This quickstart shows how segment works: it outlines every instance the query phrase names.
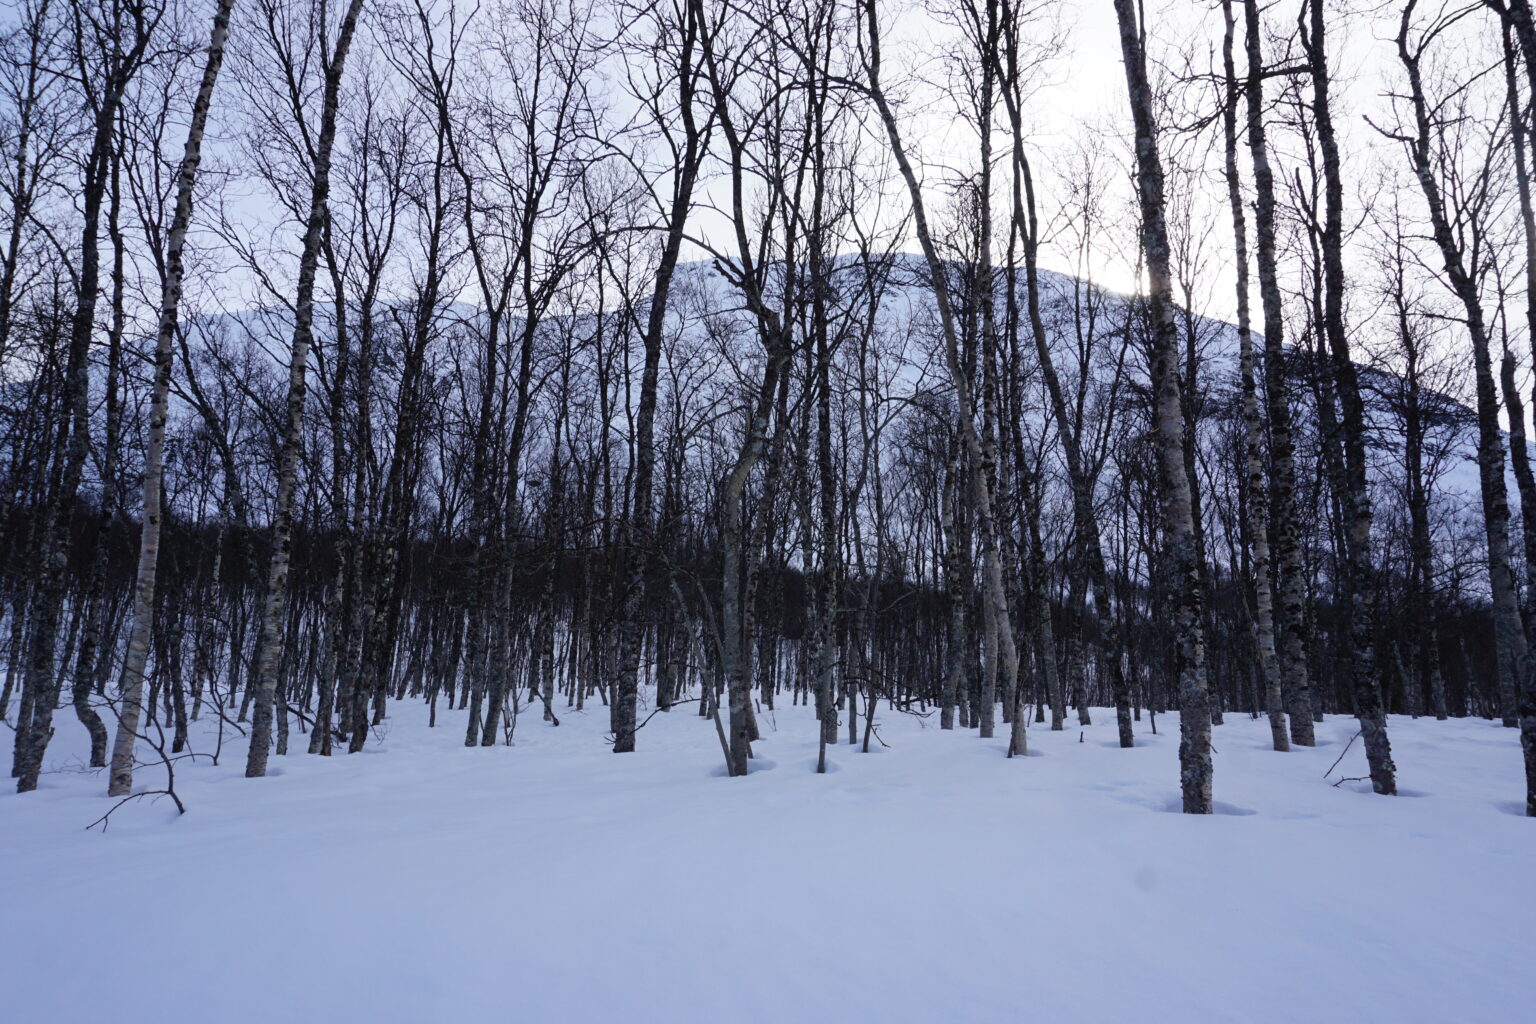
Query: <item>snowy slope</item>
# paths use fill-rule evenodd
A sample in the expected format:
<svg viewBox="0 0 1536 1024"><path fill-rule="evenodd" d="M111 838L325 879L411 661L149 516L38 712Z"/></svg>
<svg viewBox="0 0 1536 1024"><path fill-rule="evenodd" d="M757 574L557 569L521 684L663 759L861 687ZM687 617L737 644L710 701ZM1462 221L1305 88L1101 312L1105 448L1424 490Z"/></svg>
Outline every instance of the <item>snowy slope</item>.
<svg viewBox="0 0 1536 1024"><path fill-rule="evenodd" d="M1139 722L1137 749L1118 750L1109 713L1084 733L1030 730L1034 757L1005 761L1003 744L882 710L878 753L834 748L835 773L812 774L814 725L804 707L765 713L758 771L743 779L721 778L713 726L682 708L649 722L633 755L610 755L602 739L607 711L568 715L559 729L524 715L511 747L464 749L462 715L449 711L433 731L416 705L394 707L382 740L360 756L278 758L273 778L242 778L243 742L228 742L223 765L180 766L187 816L142 801L117 811L105 835L83 827L109 807L102 776L68 769L83 737L66 715L39 793L1 796L0 1019L19 1022L519 1022L1052 1022L1485 1022L1521 1020L1528 1005L1536 884L1536 823L1518 816L1519 752L1513 732L1479 720L1390 722L1405 797L1385 799L1322 779L1355 728L1347 718L1324 723L1315 751L1270 752L1266 724L1233 717L1215 732L1218 815L1177 815L1176 721ZM1356 748L1333 777L1359 768Z"/></svg>
<svg viewBox="0 0 1536 1024"><path fill-rule="evenodd" d="M1096 338L1088 378L1090 426L1098 422L1111 402L1120 410L1116 436L1123 436L1129 422L1124 388L1129 381L1144 386L1146 374L1142 353L1120 341L1130 317L1132 297L1100 289L1064 274L1040 270L1042 312L1057 364L1070 396L1080 385L1077 349L1082 331ZM697 391L681 401L705 404L734 381L738 367L754 366L762 359L740 291L707 260L680 264L673 285L671 317L683 341L664 358L703 361L713 369L690 378ZM904 393L950 386L937 341L936 317L926 261L915 254L897 253L879 259L884 283L875 319L882 337L881 372L892 374L893 388ZM1233 324L1197 315L1192 323L1200 356L1199 376L1206 399L1199 437L1209 452L1204 463L1230 472L1229 459L1214 452L1219 432L1239 429L1237 332ZM290 319L286 311L274 308L210 316L197 321L203 335L220 338L230 350L255 353L248 370L271 377L274 395L286 360ZM1475 422L1470 411L1451 398L1441 398L1445 410L1462 419L1458 426L1440 428L1432 439L1451 448L1434 483L1446 508L1436 523L1448 536L1464 531L1455 522L1458 509L1480 503L1475 455ZM1382 494L1400 491L1404 477L1401 425L1373 384L1390 391L1397 380L1390 371L1363 369L1371 441L1370 462L1373 478ZM866 315L861 291L867 271L853 256L840 257L833 276L843 295L835 305L839 323ZM1293 415L1303 458L1311 458L1317 416L1307 389L1299 380L1292 385ZM542 360L559 359L558 339L573 329L583 334L592 318L551 315L543 322ZM466 303L450 303L442 309L438 350L449 346L448 334L478 325L484 315ZM1030 432L1051 429L1043 392L1034 384L1033 403L1024 410ZM321 308L316 330L319 343L311 368L311 386L319 389L330 311ZM1021 371L1032 379L1036 374L1033 344L1024 338ZM720 342L705 323L734 325L735 341ZM195 415L189 405L173 402L173 418L190 425ZM1115 481L1112 461L1099 480L1102 495L1113 494ZM381 305L380 330L394 322ZM457 357L473 363L474 355L467 351ZM1021 306L1026 286L1020 276ZM1112 398L1117 376L1121 390ZM1515 493L1512 473L1507 488Z"/></svg>

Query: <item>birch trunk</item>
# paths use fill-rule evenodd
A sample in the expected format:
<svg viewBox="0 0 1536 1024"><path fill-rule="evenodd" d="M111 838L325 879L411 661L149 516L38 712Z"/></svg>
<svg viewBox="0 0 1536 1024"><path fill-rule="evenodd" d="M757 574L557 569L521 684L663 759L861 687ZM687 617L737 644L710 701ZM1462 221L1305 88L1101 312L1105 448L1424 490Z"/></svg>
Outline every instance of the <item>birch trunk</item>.
<svg viewBox="0 0 1536 1024"><path fill-rule="evenodd" d="M1396 784L1377 665L1372 609L1375 597L1375 569L1370 536L1373 513L1368 488L1364 433L1366 429L1364 405L1344 325L1343 190L1340 157L1332 121L1323 0L1310 0L1310 35L1306 42L1313 86L1312 108L1322 160L1325 205L1322 244L1324 299L1323 326L1329 349L1342 418L1346 479L1344 502L1347 519L1346 535L1349 569L1350 656L1346 664L1373 788L1378 794L1395 795Z"/></svg>
<svg viewBox="0 0 1536 1024"><path fill-rule="evenodd" d="M1244 0L1245 45L1248 67L1244 82L1248 140L1255 185L1255 253L1263 314L1265 403L1268 418L1270 459L1269 528L1274 539L1275 611L1277 642L1290 716L1290 740L1297 746L1314 746L1312 697L1305 639L1306 595L1295 500L1296 483L1290 406L1286 393L1285 353L1283 346L1283 311L1276 259L1275 187L1269 160L1264 115L1262 29L1258 0Z"/></svg>
<svg viewBox="0 0 1536 1024"><path fill-rule="evenodd" d="M1463 306L1474 356L1479 430L1478 461L1498 661L1498 688L1501 715L1506 726L1515 726L1517 719L1517 687L1527 687L1527 646L1510 564L1509 514L1502 432L1498 420L1500 407L1492 368L1488 328L1477 283L1468 268L1449 217L1431 148L1434 129L1420 74L1420 54L1409 40L1417 0L1409 0L1403 11L1396 43L1400 60L1406 71L1413 118L1413 135L1405 139L1410 162L1427 204L1432 230L1450 286ZM1536 768L1527 753L1528 772Z"/></svg>
<svg viewBox="0 0 1536 1024"><path fill-rule="evenodd" d="M1148 81L1140 29L1132 0L1114 0L1134 126L1140 223L1147 271L1156 439L1162 487L1162 498L1180 705L1180 763L1184 813L1212 813L1211 717L1206 686L1203 630L1200 603L1200 574L1189 480L1183 445L1183 406L1176 366L1177 330L1173 315L1169 244L1165 222L1163 172L1157 146L1152 94Z"/></svg>
<svg viewBox="0 0 1536 1024"><path fill-rule="evenodd" d="M1288 752L1290 744L1283 703L1283 683L1275 636L1269 541L1269 519L1263 471L1262 426L1258 404L1255 359L1251 327L1246 219L1238 164L1236 115L1238 91L1233 54L1234 20L1232 0L1223 0L1224 23L1223 58L1226 91L1223 118L1225 153L1225 174L1234 233L1237 323L1244 431L1244 474L1247 481L1247 524L1251 539L1256 644L1265 705L1270 723L1273 749Z"/></svg>
<svg viewBox="0 0 1536 1024"><path fill-rule="evenodd" d="M1512 114L1511 131L1516 160L1516 181L1524 235L1526 260L1527 322L1529 342L1536 352L1536 314L1536 247L1536 212L1533 208L1528 143L1533 137L1533 125ZM1536 817L1536 665L1529 661L1518 682L1516 715L1520 730L1527 784L1527 816ZM1508 0L1506 21L1518 39L1532 93L1536 96L1536 30L1528 0ZM1506 68L1512 102L1509 110L1521 110L1514 81L1514 61L1509 38L1506 33ZM1522 522L1528 552L1536 545L1536 521L1527 513ZM1536 627L1527 619L1527 649ZM1533 384L1532 404L1536 407L1536 384ZM1522 501L1526 490L1522 483Z"/></svg>
<svg viewBox="0 0 1536 1024"><path fill-rule="evenodd" d="M154 619L164 466L164 446L173 355L172 350L184 280L184 248L192 214L196 178L201 159L201 145L222 60L234 0L217 0L206 62L194 104L178 176L174 212L166 242L165 275L162 291L155 354L155 366L143 487L143 521L134 596L133 619L122 675L119 719L113 745L108 795L121 797L132 791L135 743L142 711L144 675Z"/></svg>
<svg viewBox="0 0 1536 1024"><path fill-rule="evenodd" d="M340 26L334 51L326 63L320 127L317 140L308 215L300 260L290 358L286 414L273 523L273 546L259 628L253 681L254 699L246 777L264 777L271 743L274 706L277 693L279 664L285 639L288 602L288 579L292 540L293 505L306 387L306 370L313 332L315 282L327 213L331 159L334 146L341 80L363 1L350 0Z"/></svg>
<svg viewBox="0 0 1536 1024"><path fill-rule="evenodd" d="M135 25L128 47L116 41L99 82L92 83L98 91L82 189L83 224L75 306L70 319L62 402L64 410L53 432L54 463L39 535L42 577L35 600L22 715L17 725L15 773L18 793L36 790L44 755L53 733L52 720L62 681L55 657L67 579L69 536L89 447L89 354L100 285L99 232L110 172L116 159L114 138L122 99L140 65L158 20L146 18L142 10L134 9ZM83 74L90 59L83 50L91 44L81 37L75 40ZM119 9L114 28L126 32Z"/></svg>
<svg viewBox="0 0 1536 1024"><path fill-rule="evenodd" d="M944 578L949 611L947 654L948 661L940 698L940 728L946 730L954 729L960 699L967 631L967 615L969 603L969 581L965 562L970 557L970 536L959 507L961 491L959 482L961 454L952 450L940 496L940 525L944 540Z"/></svg>

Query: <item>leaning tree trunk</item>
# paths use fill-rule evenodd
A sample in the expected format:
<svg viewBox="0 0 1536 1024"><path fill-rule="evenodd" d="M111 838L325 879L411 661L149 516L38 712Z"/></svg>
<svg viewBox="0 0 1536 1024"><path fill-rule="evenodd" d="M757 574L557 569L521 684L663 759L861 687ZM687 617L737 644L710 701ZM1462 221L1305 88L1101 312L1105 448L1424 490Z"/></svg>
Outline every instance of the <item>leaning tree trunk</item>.
<svg viewBox="0 0 1536 1024"><path fill-rule="evenodd" d="M1527 650L1531 646L1536 630L1536 622L1531 619L1529 602L1536 599L1536 479L1529 457L1526 429L1526 409L1517 384L1515 358L1506 345L1500 364L1500 375L1507 415L1510 461L1517 483L1521 520L1521 535L1525 565L1525 580L1527 607L1525 621Z"/></svg>
<svg viewBox="0 0 1536 1024"><path fill-rule="evenodd" d="M175 334L184 279L184 248L192 213L195 184L212 96L221 65L234 0L217 0L208 54L195 102L177 180L175 207L166 242L165 267L155 354L155 368L143 486L144 507L131 630L123 669L118 727L114 738L108 795L127 795L132 789L135 744L142 710L145 667L154 623L164 466L164 447Z"/></svg>
<svg viewBox="0 0 1536 1024"><path fill-rule="evenodd" d="M992 610L993 621L1004 626L1007 618L1007 601L1003 585L995 525L996 517L991 481L978 467L987 467L988 460L977 424L973 384L961 358L954 306L949 286L946 267L934 242L927 217L922 188L908 155L892 108L880 80L881 58L876 0L864 0L864 12L867 28L865 67L870 92L912 204L915 230L923 250L939 314L948 369L955 388L961 434L971 466L971 487L978 534L983 543L983 600ZM993 710L990 705L980 709L983 720L989 722Z"/></svg>
<svg viewBox="0 0 1536 1024"><path fill-rule="evenodd" d="M1528 814L1536 817L1536 682L1531 679L1517 598L1509 565L1508 503L1502 438L1498 423L1498 401L1493 380L1488 334L1476 280L1469 272L1448 217L1431 150L1432 123L1422 84L1418 53L1410 47L1408 38L1415 4L1410 2L1404 9L1396 42L1400 59L1407 73L1414 119L1414 135L1407 140L1409 156L1429 210L1433 231L1451 286L1462 302L1473 347L1476 374L1479 429L1478 457L1488 551L1488 567L1494 610L1496 642L1500 652L1499 689L1502 716L1506 725L1519 724L1526 772ZM1513 20L1528 58L1531 54L1529 7L1512 5L1512 14L1524 14Z"/></svg>
<svg viewBox="0 0 1536 1024"><path fill-rule="evenodd" d="M62 398L63 411L54 432L54 462L39 534L42 577L35 600L22 715L17 725L15 773L18 793L36 790L44 755L53 733L52 720L62 681L54 661L67 581L70 531L89 448L90 349L100 282L100 248L98 234L113 162L118 159L114 143L120 104L148 46L153 23L140 22L128 48L115 50L100 89L86 162L82 201L83 223L75 308L72 312Z"/></svg>
<svg viewBox="0 0 1536 1024"><path fill-rule="evenodd" d="M742 602L742 573L745 554L742 518L742 497L748 477L766 449L778 379L784 357L782 349L770 353L767 368L746 425L747 438L721 488L722 612L720 627L729 712L728 771L732 777L748 775L752 723L750 649L746 629L747 614Z"/></svg>
<svg viewBox="0 0 1536 1024"><path fill-rule="evenodd" d="M1516 364L1506 338L1501 368L1501 376L1508 413L1511 463L1516 476L1521 508L1522 539L1525 557L1526 595L1525 621L1527 649L1536 643L1536 622L1531 615L1530 603L1536 600L1536 480L1528 454L1524 402L1516 384ZM1517 116L1511 116L1510 139L1514 157L1516 190L1520 212L1525 254L1526 321L1529 343L1536 349L1536 287L1536 210L1533 205L1526 143L1530 126ZM1521 110L1521 101L1516 74L1517 56L1507 21L1503 35L1505 81L1510 112Z"/></svg>
<svg viewBox="0 0 1536 1024"><path fill-rule="evenodd" d="M1431 146L1434 128L1423 88L1418 54L1408 43L1414 4L1410 2L1404 9L1397 38L1398 55L1406 71L1414 123L1406 148L1426 203L1434 236L1450 286L1462 303L1474 356L1479 430L1478 460L1498 661L1500 712L1506 725L1513 726L1517 720L1517 686L1526 686L1527 648L1510 563L1509 514L1502 432L1498 420L1500 405L1493 374L1489 334L1477 282L1469 268L1448 215ZM1528 774L1536 767L1527 754ZM1536 786L1536 777L1528 777L1528 784Z"/></svg>
<svg viewBox="0 0 1536 1024"><path fill-rule="evenodd" d="M1024 100L1020 94L1015 56L1010 45L1006 79L1009 84L1002 91L1013 137L1011 156L1014 174L1011 198L1014 227L1023 245L1027 294L1026 308L1032 339L1066 461L1073 505L1074 522L1089 583L1097 628L1094 633L1100 656L1099 662L1109 674L1111 694L1116 706L1118 736L1121 747L1134 747L1129 685L1124 672L1123 644L1110 598L1107 569L1093 497L1094 481L1081 448L1081 439L1069 414L1065 394L1053 360L1050 341L1041 308L1038 263L1039 233L1032 169L1024 149Z"/></svg>
<svg viewBox="0 0 1536 1024"><path fill-rule="evenodd" d="M1211 716L1206 686L1203 631L1200 606L1201 586L1192 501L1183 443L1183 406L1175 363L1177 341L1172 298L1169 245L1165 220L1163 173L1157 146L1152 94L1148 80L1136 10L1131 0L1114 0L1135 130L1136 176L1141 217L1141 241L1147 266L1152 374L1155 399L1155 430L1161 480L1169 592L1173 604L1174 644L1179 683L1181 783L1184 813L1212 813Z"/></svg>
<svg viewBox="0 0 1536 1024"><path fill-rule="evenodd" d="M306 370L313 329L315 283L328 207L330 167L335 138L340 86L347 55L356 29L363 0L350 0L342 21L334 53L326 66L321 121L316 148L309 209L299 268L290 359L285 428L279 460L279 475L274 513L272 552L255 658L254 699L246 777L264 777L268 760L280 656L284 641L288 602L288 579L292 539L293 506L306 386Z"/></svg>
<svg viewBox="0 0 1536 1024"><path fill-rule="evenodd" d="M668 228L657 271L643 339L644 361L636 419L634 484L624 546L628 559L628 574L620 633L614 753L634 751L637 715L642 609L651 536L651 512L655 457L654 428L660 362L671 283L680 256L687 216L702 155L700 132L694 114L692 55L697 24L690 5L681 58L683 73L679 77L679 106L685 130L683 153L674 185L668 217ZM671 699L658 692L658 703L665 707Z"/></svg>
<svg viewBox="0 0 1536 1024"><path fill-rule="evenodd" d="M100 458L101 502L104 521L99 523L89 547L92 553L92 566L79 615L82 624L80 644L73 673L72 700L77 718L90 736L90 766L107 767L108 730L90 701L95 683L109 673L114 646L108 637L109 604L107 596L108 546L112 528L123 508L116 486L121 445L121 394L123 338L126 329L124 265L127 248L121 226L122 194L120 161L113 161L107 229L113 252L111 318L108 334L104 424Z"/></svg>

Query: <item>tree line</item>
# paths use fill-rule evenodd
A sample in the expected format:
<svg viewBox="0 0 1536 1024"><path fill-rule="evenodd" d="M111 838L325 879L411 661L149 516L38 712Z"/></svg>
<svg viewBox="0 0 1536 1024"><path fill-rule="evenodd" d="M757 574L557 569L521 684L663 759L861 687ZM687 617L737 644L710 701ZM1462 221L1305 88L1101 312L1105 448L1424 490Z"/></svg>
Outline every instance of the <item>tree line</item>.
<svg viewBox="0 0 1536 1024"><path fill-rule="evenodd" d="M1354 716L1374 791L1397 792L1387 715L1484 716L1519 729L1532 815L1536 815L1536 494L1525 402L1536 403L1536 218L1530 183L1536 36L1528 0L1402 6L1360 14L1315 0L1161 12L1113 0L1123 87L1102 119L1065 113L1074 32L1056 0L500 0L470 7L445 0L20 0L5 23L0 292L0 645L17 788L36 789L59 713L77 717L113 796L131 795L137 767L190 756L190 722L206 719L256 777L274 756L361 751L396 700L461 711L466 746L511 742L520 719L604 708L615 753L636 750L647 714L678 709L709 719L729 775L747 774L760 714L782 700L814 707L821 745L870 744L881 705L1027 748L1028 728L1111 707L1121 747L1176 710L1184 810L1211 812L1211 731L1228 713L1267 717L1276 751L1311 745L1324 714Z"/></svg>

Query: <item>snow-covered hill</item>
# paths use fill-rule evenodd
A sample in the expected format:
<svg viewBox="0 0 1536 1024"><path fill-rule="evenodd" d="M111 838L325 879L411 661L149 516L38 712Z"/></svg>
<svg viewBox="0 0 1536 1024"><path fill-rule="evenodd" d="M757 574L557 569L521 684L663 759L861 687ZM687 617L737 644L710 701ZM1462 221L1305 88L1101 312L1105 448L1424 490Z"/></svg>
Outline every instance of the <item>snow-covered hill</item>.
<svg viewBox="0 0 1536 1024"><path fill-rule="evenodd" d="M1138 330L1133 329L1133 298L1063 274L1040 270L1041 306L1055 364L1070 397L1082 393L1089 450L1110 448L1140 430L1139 403L1130 390L1145 387L1148 372ZM914 254L898 253L865 262L847 255L835 264L834 330L856 335L870 319L879 338L876 374L899 408L905 395L946 392L951 384L938 343L935 307L926 260ZM674 279L671 316L678 341L668 346L664 359L702 362L706 369L687 371L692 390L672 400L701 406L691 417L698 423L714 419L715 409L704 407L762 357L739 289L710 261L681 264ZM1233 440L1241 431L1237 328L1221 320L1179 312L1180 345L1192 344L1197 354L1200 471L1212 493L1236 494L1238 462ZM1428 481L1438 508L1434 519L1437 547L1480 535L1480 497L1475 451L1475 416L1462 402L1426 387ZM1369 428L1368 450L1380 525L1400 514L1406 479L1402 411L1404 382L1391 368L1360 365ZM1322 428L1305 356L1289 347L1295 354L1290 392L1303 485L1316 475L1305 464L1317 460ZM1027 435L1049 435L1053 430L1027 323L1020 323L1018 372L1030 380L1023 414ZM240 333L260 340L266 352L287 351L283 316L241 314ZM1065 469L1053 441L1045 468L1055 476L1047 491L1063 511L1066 507ZM551 316L543 332L550 339L590 330L591 317ZM443 322L474 330L484 317L473 307L460 303L445 308ZM1101 500L1116 503L1116 464L1106 458L1099 480ZM1017 278L1019 309L1028 301L1023 272ZM998 323L1003 322L1006 296L998 292ZM1511 495L1517 487L1511 470L1507 483ZM1263 339L1255 334L1254 346L1262 352Z"/></svg>
<svg viewBox="0 0 1536 1024"><path fill-rule="evenodd" d="M1146 369L1138 341L1127 339L1133 299L1061 273L1039 272L1043 313L1057 369L1070 391L1086 390L1090 431L1097 401L1126 406L1125 386L1145 383ZM945 389L949 382L938 347L926 262L918 255L898 253L875 260L873 271L852 257L841 257L834 275L844 297L836 312L845 321L869 316L868 304L859 294L869 273L878 278L879 300L873 316L883 341L880 354L896 387ZM758 359L740 291L708 261L680 264L673 282L672 320L682 343L663 357L669 360L690 349L704 349L713 366L709 379L691 379L702 392L706 383L723 385L740 364ZM1201 441L1209 446L1220 429L1234 429L1238 408L1237 329L1220 319L1180 314L1181 345L1192 335L1198 355L1199 389L1203 393ZM291 320L285 309L269 308L200 318L192 333L203 340L216 339L228 364L231 351L247 349L255 358L246 368L277 375L286 362ZM1475 424L1472 411L1455 399L1430 391L1426 397L1439 411L1428 441L1446 452L1428 468L1452 506L1476 499ZM1393 411L1391 394L1402 386L1392 369L1361 366L1369 417L1373 473L1379 485L1396 488L1402 478L1402 424ZM485 314L465 302L446 303L439 316L440 346L484 327ZM590 330L591 315L549 315L541 331L545 359L558 359L555 338ZM1303 452L1319 418L1308 385L1301 379L1293 381L1291 397ZM331 310L323 306L317 310L317 344L311 367L311 387L319 390L325 379ZM705 322L735 322L741 336L727 359L709 348L727 343L705 340ZM1021 373L1033 375L1036 361L1026 325L1021 325ZM1044 394L1036 394L1036 403L1024 413L1035 429L1048 429ZM382 338L398 322L383 304L377 318ZM513 344L522 323L514 317L503 329L506 347ZM461 348L455 358L473 364L473 350ZM1021 308L1026 294L1021 273L1018 283ZM190 416L193 410L181 403L177 415ZM1262 351L1262 338L1255 334L1254 345Z"/></svg>

